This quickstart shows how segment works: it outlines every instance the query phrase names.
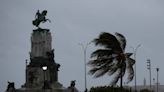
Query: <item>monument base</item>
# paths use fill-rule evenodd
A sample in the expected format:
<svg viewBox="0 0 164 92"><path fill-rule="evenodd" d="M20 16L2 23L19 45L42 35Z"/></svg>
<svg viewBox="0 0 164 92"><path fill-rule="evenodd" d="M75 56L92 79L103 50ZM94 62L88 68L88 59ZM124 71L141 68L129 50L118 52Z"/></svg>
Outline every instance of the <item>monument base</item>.
<svg viewBox="0 0 164 92"><path fill-rule="evenodd" d="M19 89L16 89L16 92L67 92L67 88L63 87L63 85L58 82L54 82L53 84L52 82L50 86L52 87L49 89L44 89L41 87L33 88L29 88L23 87Z"/></svg>
<svg viewBox="0 0 164 92"><path fill-rule="evenodd" d="M60 89L62 88L55 89L40 89L26 88L22 88L20 89L16 89L16 92L67 92L67 89Z"/></svg>

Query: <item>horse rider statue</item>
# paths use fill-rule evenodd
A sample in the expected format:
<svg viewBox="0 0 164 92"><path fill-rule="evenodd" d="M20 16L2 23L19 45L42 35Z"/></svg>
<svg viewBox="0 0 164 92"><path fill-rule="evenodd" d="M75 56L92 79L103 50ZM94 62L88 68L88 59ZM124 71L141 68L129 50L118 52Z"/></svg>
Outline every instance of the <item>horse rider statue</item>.
<svg viewBox="0 0 164 92"><path fill-rule="evenodd" d="M35 20L33 20L33 25L37 27L38 27L41 22L43 23L47 21L51 22L48 18L47 20L45 16L47 15L47 10L43 10L41 14L39 11L40 10L38 10L35 16Z"/></svg>

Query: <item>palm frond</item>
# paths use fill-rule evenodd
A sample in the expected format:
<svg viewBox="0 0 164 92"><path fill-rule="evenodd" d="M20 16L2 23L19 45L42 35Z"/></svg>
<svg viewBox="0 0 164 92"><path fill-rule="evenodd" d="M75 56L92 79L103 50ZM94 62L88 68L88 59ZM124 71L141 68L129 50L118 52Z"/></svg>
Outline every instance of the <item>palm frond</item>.
<svg viewBox="0 0 164 92"><path fill-rule="evenodd" d="M108 72L109 77L110 76L117 72L118 67L116 66L112 66Z"/></svg>
<svg viewBox="0 0 164 92"><path fill-rule="evenodd" d="M102 76L106 74L108 71L109 70L108 67L104 67L106 66L102 67L96 72L95 71L94 77L97 78Z"/></svg>
<svg viewBox="0 0 164 92"><path fill-rule="evenodd" d="M126 44L126 38L121 34L117 32L115 34L118 39L117 39L120 43L122 49L125 50Z"/></svg>
<svg viewBox="0 0 164 92"><path fill-rule="evenodd" d="M100 66L93 66L93 67L89 72L89 74L94 75L95 79L96 78L100 77L104 75L109 71L112 66L112 64L108 65L107 64L103 64Z"/></svg>
<svg viewBox="0 0 164 92"><path fill-rule="evenodd" d="M117 41L117 40L114 35L111 34L107 32L103 32L99 35L99 39L109 39Z"/></svg>
<svg viewBox="0 0 164 92"><path fill-rule="evenodd" d="M117 69L121 68L121 62L119 61L115 58L113 60L113 65L108 72L108 74L109 76L114 74L117 70Z"/></svg>
<svg viewBox="0 0 164 92"><path fill-rule="evenodd" d="M98 58L100 59L91 60L88 62L88 66L89 65L96 67L99 67L104 65L108 65L108 67L111 63L112 65L113 59L114 58Z"/></svg>
<svg viewBox="0 0 164 92"><path fill-rule="evenodd" d="M131 58L126 58L127 64L133 66L135 64L135 60Z"/></svg>
<svg viewBox="0 0 164 92"><path fill-rule="evenodd" d="M131 58L127 58L126 61L127 61L126 65L127 63L127 70L128 76L127 81L128 79L127 83L128 83L133 80L134 74L133 65L135 64L135 60Z"/></svg>
<svg viewBox="0 0 164 92"><path fill-rule="evenodd" d="M100 69L95 67L91 69L88 73L88 74L92 75Z"/></svg>
<svg viewBox="0 0 164 92"><path fill-rule="evenodd" d="M111 82L110 85L112 86L116 85L116 84L118 81L120 77L121 71L120 67L119 70L118 68L115 76Z"/></svg>
<svg viewBox="0 0 164 92"><path fill-rule="evenodd" d="M105 57L103 56L107 57L111 56L113 53L114 52L110 49L99 49L95 51L91 54L91 58L96 57Z"/></svg>
<svg viewBox="0 0 164 92"><path fill-rule="evenodd" d="M128 79L127 83L131 82L133 80L134 76L134 71L132 66L128 66L127 70L128 74L128 76L127 81Z"/></svg>
<svg viewBox="0 0 164 92"><path fill-rule="evenodd" d="M111 75L116 74L114 78L111 83L113 85L115 85L121 77L122 74L122 78L125 74L126 68L126 64L123 62L119 62L115 65L116 66L112 68L108 71L108 75Z"/></svg>
<svg viewBox="0 0 164 92"><path fill-rule="evenodd" d="M102 46L106 48L112 48L113 47L111 43L108 39L101 39L97 38L95 39L91 42L95 43L96 46Z"/></svg>
<svg viewBox="0 0 164 92"><path fill-rule="evenodd" d="M123 51L119 42L115 36L109 33L105 32L104 32L100 34L98 38L97 38L92 41L96 44L94 45L104 46L105 48L109 48L113 50L115 52L120 53L121 52L122 54Z"/></svg>
<svg viewBox="0 0 164 92"><path fill-rule="evenodd" d="M125 54L128 58L132 55L134 54L132 53L125 53Z"/></svg>

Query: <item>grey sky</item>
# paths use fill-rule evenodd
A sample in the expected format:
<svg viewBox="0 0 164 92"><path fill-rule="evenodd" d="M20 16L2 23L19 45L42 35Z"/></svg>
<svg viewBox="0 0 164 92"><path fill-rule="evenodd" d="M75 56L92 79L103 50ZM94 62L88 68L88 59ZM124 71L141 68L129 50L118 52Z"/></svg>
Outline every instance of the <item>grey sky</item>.
<svg viewBox="0 0 164 92"><path fill-rule="evenodd" d="M149 76L148 71L146 68L146 59L150 58L152 62L152 78L156 77L156 73L155 68L159 66L160 70L159 79L161 84L164 84L162 70L164 70L163 66L164 48L164 44L162 40L164 39L164 1L162 0L0 0L0 21L1 19L0 28L0 91L2 92L6 89L7 81L14 81L17 88L24 84L25 78L25 59L29 59L30 45L30 38L32 31L35 27L32 25L32 21L36 12L38 9L43 10L45 9L48 10L48 14L47 18L51 19L51 23L46 23L40 26L50 29L53 37L53 48L55 48L55 60L62 65L60 69L59 76L59 81L66 87L69 85L70 81L75 79L77 82L77 88L83 91L84 87L84 73L83 52L82 48L77 43L83 43L85 44L93 39L98 36L101 32L105 31L110 33L119 32L126 36L127 42L127 51L131 51L130 46L136 47L139 43L143 45L138 49L137 54L137 84L143 84L144 77L147 78L147 85L149 82L148 80ZM88 82L88 87L92 86L101 85L105 85L109 84L112 77L105 76L97 79L93 79L92 76L87 76ZM89 55L95 48L93 44L90 44L87 49L87 58L89 61ZM133 81L128 85L134 85Z"/></svg>

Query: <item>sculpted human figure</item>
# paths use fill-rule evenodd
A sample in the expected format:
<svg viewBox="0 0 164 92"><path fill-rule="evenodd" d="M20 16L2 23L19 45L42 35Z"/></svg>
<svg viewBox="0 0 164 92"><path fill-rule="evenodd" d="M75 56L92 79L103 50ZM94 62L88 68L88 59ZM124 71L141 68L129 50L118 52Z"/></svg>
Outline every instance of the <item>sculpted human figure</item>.
<svg viewBox="0 0 164 92"><path fill-rule="evenodd" d="M45 17L47 14L47 10L43 10L41 14L39 11L40 10L38 10L35 16L35 20L33 20L33 25L37 27L38 27L41 22L43 23L47 21L48 20L50 22L52 22L48 19L45 18L47 17Z"/></svg>
<svg viewBox="0 0 164 92"><path fill-rule="evenodd" d="M14 82L8 82L8 84L6 92L15 92L15 86Z"/></svg>
<svg viewBox="0 0 164 92"><path fill-rule="evenodd" d="M71 81L70 85L67 89L67 92L79 92L75 86L75 84L76 80L72 80L74 81Z"/></svg>

